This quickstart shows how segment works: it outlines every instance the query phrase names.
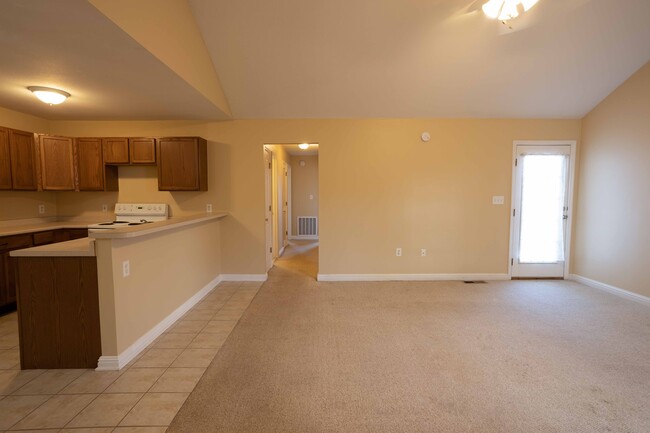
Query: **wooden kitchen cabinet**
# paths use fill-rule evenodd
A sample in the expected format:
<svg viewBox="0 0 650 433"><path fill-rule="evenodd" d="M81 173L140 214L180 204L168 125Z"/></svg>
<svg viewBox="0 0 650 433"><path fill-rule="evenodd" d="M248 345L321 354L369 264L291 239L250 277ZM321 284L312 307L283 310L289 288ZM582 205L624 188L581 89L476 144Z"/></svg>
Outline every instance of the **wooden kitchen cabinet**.
<svg viewBox="0 0 650 433"><path fill-rule="evenodd" d="M158 163L158 178L159 190L164 191L207 191L207 143L205 139L198 137L174 137L172 138L160 138L157 143Z"/></svg>
<svg viewBox="0 0 650 433"><path fill-rule="evenodd" d="M38 190L39 172L38 174L39 166L37 156L37 149L34 133L15 130L9 130L9 144L12 182L12 189L17 190Z"/></svg>
<svg viewBox="0 0 650 433"><path fill-rule="evenodd" d="M118 191L118 172L116 166L104 165L102 139L100 138L77 138L75 143L76 149L76 162L78 182L78 189L81 191Z"/></svg>
<svg viewBox="0 0 650 433"><path fill-rule="evenodd" d="M22 234L20 235L8 236L0 237L0 309L9 306L16 302L16 290L15 267L14 259L10 257L9 253L14 250L32 247L32 238L31 234Z"/></svg>
<svg viewBox="0 0 650 433"><path fill-rule="evenodd" d="M156 142L155 138L129 138L130 164L156 164Z"/></svg>
<svg viewBox="0 0 650 433"><path fill-rule="evenodd" d="M104 164L129 164L130 160L129 149L129 138L103 138L102 140Z"/></svg>
<svg viewBox="0 0 650 433"><path fill-rule="evenodd" d="M76 189L74 148L73 139L68 137L64 137L40 135L39 140L41 169L42 189L48 191L72 191Z"/></svg>
<svg viewBox="0 0 650 433"><path fill-rule="evenodd" d="M8 190L12 189L11 164L10 159L9 136L9 129L0 127L0 190Z"/></svg>

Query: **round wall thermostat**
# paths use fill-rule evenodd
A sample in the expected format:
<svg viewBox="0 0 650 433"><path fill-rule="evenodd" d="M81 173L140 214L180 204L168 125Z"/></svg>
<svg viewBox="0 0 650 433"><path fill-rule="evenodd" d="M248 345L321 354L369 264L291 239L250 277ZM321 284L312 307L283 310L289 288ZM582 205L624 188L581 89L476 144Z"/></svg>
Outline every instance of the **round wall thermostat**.
<svg viewBox="0 0 650 433"><path fill-rule="evenodd" d="M421 139L423 142L427 142L430 141L430 133L426 132L425 132L421 134Z"/></svg>

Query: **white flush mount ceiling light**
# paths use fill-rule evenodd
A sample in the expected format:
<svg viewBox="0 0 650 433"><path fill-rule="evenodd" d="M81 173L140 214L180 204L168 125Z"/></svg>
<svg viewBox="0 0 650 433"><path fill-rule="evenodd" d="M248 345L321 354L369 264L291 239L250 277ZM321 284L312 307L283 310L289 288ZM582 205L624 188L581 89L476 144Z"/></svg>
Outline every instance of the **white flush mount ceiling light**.
<svg viewBox="0 0 650 433"><path fill-rule="evenodd" d="M538 3L539 0L488 0L482 7L484 14L492 19L497 19L501 21L505 21L518 17L521 11L526 12Z"/></svg>
<svg viewBox="0 0 650 433"><path fill-rule="evenodd" d="M33 92L36 97L43 102L52 105L56 105L63 102L72 95L64 91L57 89L39 86L31 86L27 89Z"/></svg>
<svg viewBox="0 0 650 433"><path fill-rule="evenodd" d="M310 146L310 144L306 143L301 143L303 144L299 144L298 147L302 150L307 150Z"/></svg>

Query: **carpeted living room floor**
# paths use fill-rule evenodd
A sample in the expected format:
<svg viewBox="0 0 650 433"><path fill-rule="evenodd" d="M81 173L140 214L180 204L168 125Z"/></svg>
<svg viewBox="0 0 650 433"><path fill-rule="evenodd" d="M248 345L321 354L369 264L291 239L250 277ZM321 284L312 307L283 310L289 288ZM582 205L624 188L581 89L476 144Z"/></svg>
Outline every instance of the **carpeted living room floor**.
<svg viewBox="0 0 650 433"><path fill-rule="evenodd" d="M522 432L650 432L650 308L568 281L513 281L466 284L459 282L398 282L320 283L314 280L317 263L317 244L295 243L277 264L238 324L170 426L167 432L303 432L406 432Z"/></svg>

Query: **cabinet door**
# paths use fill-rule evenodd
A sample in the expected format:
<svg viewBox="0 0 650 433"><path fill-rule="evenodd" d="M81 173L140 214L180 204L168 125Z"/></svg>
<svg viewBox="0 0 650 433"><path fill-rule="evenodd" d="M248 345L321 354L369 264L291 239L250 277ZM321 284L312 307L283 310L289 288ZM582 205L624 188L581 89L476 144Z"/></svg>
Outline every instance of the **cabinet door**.
<svg viewBox="0 0 650 433"><path fill-rule="evenodd" d="M76 141L76 149L78 180L79 191L100 191L104 190L104 168L102 150L102 142L100 138L78 138Z"/></svg>
<svg viewBox="0 0 650 433"><path fill-rule="evenodd" d="M12 189L11 164L10 160L9 137L9 130L5 128L0 128L0 190L8 190Z"/></svg>
<svg viewBox="0 0 650 433"><path fill-rule="evenodd" d="M207 145L204 139L194 137L190 138L162 138L158 140L158 174L159 190L176 191L190 191L207 190Z"/></svg>
<svg viewBox="0 0 650 433"><path fill-rule="evenodd" d="M104 164L129 164L129 153L128 138L102 138L103 154Z"/></svg>
<svg viewBox="0 0 650 433"><path fill-rule="evenodd" d="M75 190L74 149L73 138L39 135L42 184L44 190L60 191Z"/></svg>
<svg viewBox="0 0 650 433"><path fill-rule="evenodd" d="M130 160L131 164L156 164L156 142L154 138L130 138L129 140Z"/></svg>
<svg viewBox="0 0 650 433"><path fill-rule="evenodd" d="M12 177L12 186L14 190L38 190L38 180L35 139L33 133L14 130L10 130L9 135L10 156Z"/></svg>
<svg viewBox="0 0 650 433"><path fill-rule="evenodd" d="M32 247L32 237L29 233L24 235L18 235L14 236L0 237L0 308L16 301L16 289L15 266L15 261L10 256L9 252L13 250Z"/></svg>

